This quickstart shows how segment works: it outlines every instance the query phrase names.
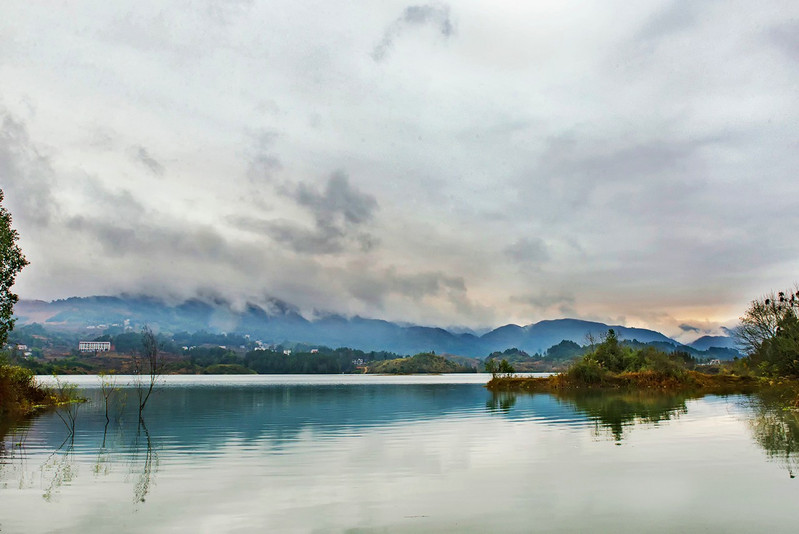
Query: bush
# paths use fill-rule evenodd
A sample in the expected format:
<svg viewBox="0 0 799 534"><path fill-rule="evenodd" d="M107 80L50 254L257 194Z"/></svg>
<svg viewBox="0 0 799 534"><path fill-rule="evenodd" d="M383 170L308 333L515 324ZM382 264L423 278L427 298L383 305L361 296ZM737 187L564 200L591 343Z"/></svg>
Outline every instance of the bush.
<svg viewBox="0 0 799 534"><path fill-rule="evenodd" d="M569 368L566 374L568 378L578 383L591 384L598 384L604 381L608 374L608 370L603 367L598 361L586 357L577 362Z"/></svg>
<svg viewBox="0 0 799 534"><path fill-rule="evenodd" d="M46 392L35 385L33 374L30 370L15 366L5 365L0 365L0 415L20 415L30 412L35 405L43 403L47 397Z"/></svg>

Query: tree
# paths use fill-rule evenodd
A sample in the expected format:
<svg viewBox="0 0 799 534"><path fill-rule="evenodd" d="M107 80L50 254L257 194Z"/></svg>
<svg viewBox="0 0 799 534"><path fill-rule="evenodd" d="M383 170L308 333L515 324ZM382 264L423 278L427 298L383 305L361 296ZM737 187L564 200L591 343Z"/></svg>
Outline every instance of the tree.
<svg viewBox="0 0 799 534"><path fill-rule="evenodd" d="M8 334L13 328L15 320L12 316L14 304L18 301L18 296L10 291L15 281L16 276L28 263L17 243L19 236L17 231L12 228L12 215L0 204L0 345L4 345L7 340ZM4 200L3 191L0 189L0 203Z"/></svg>
<svg viewBox="0 0 799 534"><path fill-rule="evenodd" d="M762 373L772 375L786 375L799 376L799 292L795 286L793 291L773 293L752 301L749 307L740 319L741 323L734 332L739 344L747 353L750 361Z"/></svg>
<svg viewBox="0 0 799 534"><path fill-rule="evenodd" d="M770 293L759 299L754 299L740 320L741 322L735 332L735 336L743 350L750 354L758 349L764 341L772 339L776 336L781 322L790 317L796 317L799 306L799 291L795 290L786 294L786 292Z"/></svg>
<svg viewBox="0 0 799 534"><path fill-rule="evenodd" d="M495 359L489 357L484 363L485 371L492 374L492 378L496 378L496 376L499 370L498 365Z"/></svg>
<svg viewBox="0 0 799 534"><path fill-rule="evenodd" d="M150 328L145 326L142 331L142 352L134 354L134 380L139 403L139 417L141 418L147 402L154 389L159 377L163 372L163 361L159 357L158 342L156 337Z"/></svg>
<svg viewBox="0 0 799 534"><path fill-rule="evenodd" d="M500 363L499 362L498 372L508 377L512 376L515 371L514 367L505 359L502 359Z"/></svg>
<svg viewBox="0 0 799 534"><path fill-rule="evenodd" d="M609 329L603 340L592 353L592 358L600 364L606 369L615 372L620 372L625 369L624 352L619 342L618 336L613 329Z"/></svg>

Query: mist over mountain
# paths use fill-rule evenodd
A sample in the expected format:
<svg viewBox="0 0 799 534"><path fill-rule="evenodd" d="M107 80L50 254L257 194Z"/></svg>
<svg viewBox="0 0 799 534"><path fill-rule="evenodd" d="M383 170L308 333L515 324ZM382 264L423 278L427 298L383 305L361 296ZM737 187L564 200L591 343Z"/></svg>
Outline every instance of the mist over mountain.
<svg viewBox="0 0 799 534"><path fill-rule="evenodd" d="M738 346L734 338L726 336L713 336L707 335L701 337L687 345L697 350L704 351L713 348L718 348L737 349Z"/></svg>
<svg viewBox="0 0 799 534"><path fill-rule="evenodd" d="M598 339L612 327L622 339L681 347L678 342L656 331L574 319L546 320L524 326L509 324L480 335L472 331L403 324L357 316L347 317L336 314L322 314L310 320L303 316L290 304L274 299L263 306L249 303L241 307L219 298L210 300L190 299L173 305L155 296L111 296L74 297L50 302L20 300L15 309L19 324L41 323L49 328L78 331L85 330L87 336L112 328L137 330L146 325L160 331L177 332L181 331L238 332L272 343L298 342L335 347L347 347L370 351L386 350L402 354L412 354L429 351L481 358L492 352L515 347L530 353L541 353L565 339L584 345ZM697 351L712 347L728 347L728 338L708 339L695 341Z"/></svg>

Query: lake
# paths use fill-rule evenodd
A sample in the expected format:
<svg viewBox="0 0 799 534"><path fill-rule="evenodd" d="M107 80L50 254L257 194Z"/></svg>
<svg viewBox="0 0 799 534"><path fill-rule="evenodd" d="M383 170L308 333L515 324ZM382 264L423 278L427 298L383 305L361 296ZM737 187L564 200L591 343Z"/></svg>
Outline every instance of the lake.
<svg viewBox="0 0 799 534"><path fill-rule="evenodd" d="M573 396L491 394L484 387L488 374L432 376L313 375L303 376L169 376L157 387L139 423L130 377L117 377L119 390L110 394L108 424L99 377L65 377L78 385L90 402L77 407L74 436L57 413L46 413L18 426L0 425L0 532L532 532L795 532L799 482L793 476L799 464L799 421L796 414L750 396L696 397L609 394Z"/></svg>

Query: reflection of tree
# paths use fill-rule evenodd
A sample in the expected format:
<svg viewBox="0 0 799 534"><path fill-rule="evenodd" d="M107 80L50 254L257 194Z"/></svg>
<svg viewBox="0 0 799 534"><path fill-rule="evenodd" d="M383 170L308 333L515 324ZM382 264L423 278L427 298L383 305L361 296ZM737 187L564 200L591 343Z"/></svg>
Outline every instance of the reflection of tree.
<svg viewBox="0 0 799 534"><path fill-rule="evenodd" d="M619 444L624 436L625 429L633 426L637 423L655 424L663 421L669 420L687 412L685 401L687 397L679 395L635 391L623 392L592 391L594 392L563 392L555 394L558 399L565 401L575 406L577 410L586 414L594 421L596 433L603 429L609 431L615 441Z"/></svg>
<svg viewBox="0 0 799 534"><path fill-rule="evenodd" d="M131 475L138 471L138 478L135 485L134 494L134 502L145 502L146 498L150 491L154 476L158 469L159 461L157 453L154 448L150 434L143 419L140 418L136 436L133 445L133 456L131 466ZM139 458L144 450L144 459L139 472Z"/></svg>
<svg viewBox="0 0 799 534"><path fill-rule="evenodd" d="M110 471L110 467L109 462L110 458L110 454L106 446L107 440L109 421L107 415L106 415L106 422L104 426L103 439L101 446L98 451L97 459L93 468L94 476L104 475L108 475ZM107 403L106 405L106 414L107 414Z"/></svg>
<svg viewBox="0 0 799 534"><path fill-rule="evenodd" d="M33 482L26 479L27 470L25 467L25 460L27 455L25 449L25 445L30 427L30 422L27 420L20 422L13 422L8 420L0 421L0 483L4 484L19 475L19 488L29 487Z"/></svg>
<svg viewBox="0 0 799 534"><path fill-rule="evenodd" d="M491 398L486 403L486 408L492 412L500 411L505 413L509 412L516 402L516 394L512 392L492 392Z"/></svg>
<svg viewBox="0 0 799 534"><path fill-rule="evenodd" d="M42 466L42 483L49 477L50 481L45 488L43 498L48 502L52 500L53 496L65 483L69 484L77 474L77 470L74 463L74 433L70 432L61 444L47 459ZM69 444L65 450L64 446Z"/></svg>
<svg viewBox="0 0 799 534"><path fill-rule="evenodd" d="M749 423L757 443L764 449L771 460L779 462L788 472L790 477L794 478L799 466L799 413L793 410L786 410L785 404L777 400L767 399L761 396L754 400L753 405L754 409L752 418Z"/></svg>
<svg viewBox="0 0 799 534"><path fill-rule="evenodd" d="M81 402L85 400L81 398L76 384L69 383L61 380L58 375L53 374L56 384L55 389L57 396L60 400L60 404L56 408L55 412L67 428L74 439L75 425L79 407Z"/></svg>

